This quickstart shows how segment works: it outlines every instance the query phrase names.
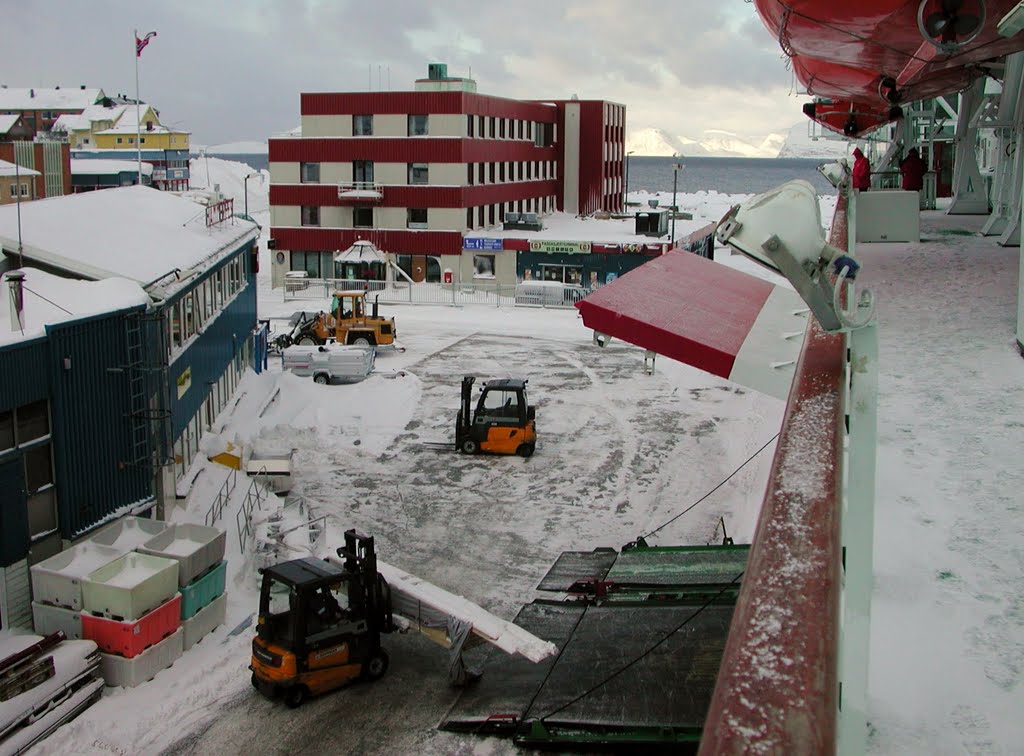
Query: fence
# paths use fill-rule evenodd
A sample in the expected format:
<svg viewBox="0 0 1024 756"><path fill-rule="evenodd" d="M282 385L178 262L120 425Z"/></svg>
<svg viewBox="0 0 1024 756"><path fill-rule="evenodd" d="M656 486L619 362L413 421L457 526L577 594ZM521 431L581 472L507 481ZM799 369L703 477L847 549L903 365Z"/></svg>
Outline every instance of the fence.
<svg viewBox="0 0 1024 756"><path fill-rule="evenodd" d="M542 281L528 281L516 284L499 284L495 282L475 280L461 283L420 283L371 281L344 279L293 279L285 281L284 301L312 300L321 301L330 299L336 290L366 290L370 300L386 304L413 304L461 306L467 305L540 307L561 309L570 308L591 293L591 289L576 285Z"/></svg>
<svg viewBox="0 0 1024 756"><path fill-rule="evenodd" d="M264 466L252 479L244 500L236 513L236 522L240 547L240 551L244 554L246 541L252 534L252 514L255 509L262 509L262 504L268 497L268 493L259 482L258 476L268 474Z"/></svg>

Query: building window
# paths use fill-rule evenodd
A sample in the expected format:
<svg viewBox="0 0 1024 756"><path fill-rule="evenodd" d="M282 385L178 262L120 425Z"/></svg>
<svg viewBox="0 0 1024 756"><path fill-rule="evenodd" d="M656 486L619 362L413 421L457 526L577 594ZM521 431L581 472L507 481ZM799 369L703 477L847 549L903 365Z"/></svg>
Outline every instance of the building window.
<svg viewBox="0 0 1024 756"><path fill-rule="evenodd" d="M499 169L499 181L504 183L506 179L505 162L501 162Z"/></svg>
<svg viewBox="0 0 1024 756"><path fill-rule="evenodd" d="M306 271L309 278L316 279L321 279L321 256L319 252L315 251L291 251L291 270L296 271Z"/></svg>
<svg viewBox="0 0 1024 756"><path fill-rule="evenodd" d="M374 165L373 161L361 160L353 161L353 180L358 184L372 184L374 181Z"/></svg>
<svg viewBox="0 0 1024 756"><path fill-rule="evenodd" d="M409 114L408 119L408 136L419 136L428 134L428 115Z"/></svg>
<svg viewBox="0 0 1024 756"><path fill-rule="evenodd" d="M425 229L429 227L428 220L428 210L425 208L407 208L407 227L414 229Z"/></svg>
<svg viewBox="0 0 1024 756"><path fill-rule="evenodd" d="M469 163L467 166L467 175L468 185L475 185L475 177L476 171L475 167L473 163Z"/></svg>
<svg viewBox="0 0 1024 756"><path fill-rule="evenodd" d="M355 207L353 210L353 227L360 228L373 228L373 207Z"/></svg>
<svg viewBox="0 0 1024 756"><path fill-rule="evenodd" d="M495 255L474 255L473 259L474 269L474 278L489 278L493 279L495 276Z"/></svg>
<svg viewBox="0 0 1024 756"><path fill-rule="evenodd" d="M14 448L15 444L13 410L0 411L0 452Z"/></svg>
<svg viewBox="0 0 1024 756"><path fill-rule="evenodd" d="M428 178L428 164L422 163L410 163L408 166L408 183L411 185L424 185L429 183Z"/></svg>
<svg viewBox="0 0 1024 756"><path fill-rule="evenodd" d="M490 183L495 183L495 163L488 163L488 172L489 176L488 181Z"/></svg>
<svg viewBox="0 0 1024 756"><path fill-rule="evenodd" d="M46 437L50 434L48 403L45 399L18 408L16 425L17 443L20 445Z"/></svg>
<svg viewBox="0 0 1024 756"><path fill-rule="evenodd" d="M506 137L506 119L502 118L499 124L499 137L503 139Z"/></svg>
<svg viewBox="0 0 1024 756"><path fill-rule="evenodd" d="M134 144L135 142L135 141L134 137L129 137L128 140L128 144Z"/></svg>
<svg viewBox="0 0 1024 756"><path fill-rule="evenodd" d="M472 115L467 115L467 137L471 138L474 137L474 127L475 117Z"/></svg>
<svg viewBox="0 0 1024 756"><path fill-rule="evenodd" d="M146 138L144 137L140 137L140 144L145 144Z"/></svg>
<svg viewBox="0 0 1024 756"><path fill-rule="evenodd" d="M466 210L467 214L466 221L466 225L468 230L474 230L474 211L472 207L468 207Z"/></svg>
<svg viewBox="0 0 1024 756"><path fill-rule="evenodd" d="M301 224L304 226L320 226L320 206L301 206Z"/></svg>
<svg viewBox="0 0 1024 756"><path fill-rule="evenodd" d="M353 135L358 136L373 136L373 115L353 115Z"/></svg>
<svg viewBox="0 0 1024 756"><path fill-rule="evenodd" d="M479 137L482 138L486 137L485 130L485 117L481 115L477 117L477 132Z"/></svg>
<svg viewBox="0 0 1024 756"><path fill-rule="evenodd" d="M300 179L301 183L320 183L320 162L310 163L302 162L304 163L300 163Z"/></svg>
<svg viewBox="0 0 1024 756"><path fill-rule="evenodd" d="M18 193L18 185L12 183L10 186L10 196L13 198L17 197Z"/></svg>
<svg viewBox="0 0 1024 756"><path fill-rule="evenodd" d="M122 137L117 137L116 139L116 143L118 144L122 144L123 142L123 141Z"/></svg>

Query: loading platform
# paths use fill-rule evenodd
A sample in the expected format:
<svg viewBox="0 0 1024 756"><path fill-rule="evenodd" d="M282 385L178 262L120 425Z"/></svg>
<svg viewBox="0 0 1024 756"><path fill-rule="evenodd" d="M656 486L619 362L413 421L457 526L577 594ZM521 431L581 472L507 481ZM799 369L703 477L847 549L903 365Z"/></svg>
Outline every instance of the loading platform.
<svg viewBox="0 0 1024 756"><path fill-rule="evenodd" d="M749 548L745 546L647 547L642 545L619 552L612 549L563 553L537 586L539 590L563 596L539 599L522 607L514 623L557 646L558 654L537 664L485 650L482 659L483 677L464 690L441 724L442 729L483 734L506 734L522 745L698 743L700 739Z"/></svg>

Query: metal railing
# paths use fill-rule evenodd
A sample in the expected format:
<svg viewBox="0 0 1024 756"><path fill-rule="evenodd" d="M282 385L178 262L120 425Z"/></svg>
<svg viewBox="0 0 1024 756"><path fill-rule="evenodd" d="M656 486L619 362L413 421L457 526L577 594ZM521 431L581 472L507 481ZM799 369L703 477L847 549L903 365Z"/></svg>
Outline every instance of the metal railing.
<svg viewBox="0 0 1024 756"><path fill-rule="evenodd" d="M204 519L206 526L212 526L221 518L224 508L228 502L236 486L237 478L237 470L232 469L214 500L208 510Z"/></svg>
<svg viewBox="0 0 1024 756"><path fill-rule="evenodd" d="M370 281L332 278L328 279L300 279L286 280L283 293L284 301L303 300L329 300L335 291L361 289L368 292L368 299L385 304L413 304L458 306L479 305L499 307L508 306L519 306L563 309L570 308L591 293L591 288L569 284L560 286L545 282L525 282L514 284L500 284L493 281L475 279L467 282L441 283L421 283Z"/></svg>
<svg viewBox="0 0 1024 756"><path fill-rule="evenodd" d="M262 509L262 503L266 501L269 495L267 491L259 482L258 476L267 474L266 467L262 467L252 478L244 499L236 514L236 524L241 552L244 553L246 543L253 533L252 528L252 514L255 509Z"/></svg>

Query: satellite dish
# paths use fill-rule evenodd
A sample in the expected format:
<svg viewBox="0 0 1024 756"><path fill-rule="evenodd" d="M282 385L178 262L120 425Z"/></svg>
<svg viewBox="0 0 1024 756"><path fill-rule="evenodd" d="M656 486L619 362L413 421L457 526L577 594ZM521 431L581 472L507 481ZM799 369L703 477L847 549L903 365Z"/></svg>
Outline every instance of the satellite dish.
<svg viewBox="0 0 1024 756"><path fill-rule="evenodd" d="M965 0L920 0L917 17L919 30L923 37L945 53L949 54L973 41L984 27L986 16L986 0L969 0L965 9Z"/></svg>

